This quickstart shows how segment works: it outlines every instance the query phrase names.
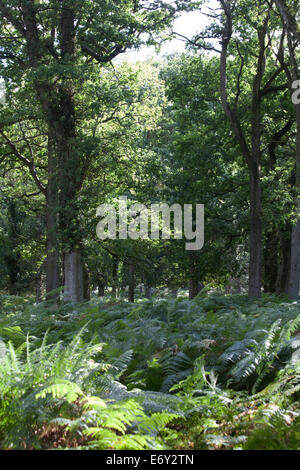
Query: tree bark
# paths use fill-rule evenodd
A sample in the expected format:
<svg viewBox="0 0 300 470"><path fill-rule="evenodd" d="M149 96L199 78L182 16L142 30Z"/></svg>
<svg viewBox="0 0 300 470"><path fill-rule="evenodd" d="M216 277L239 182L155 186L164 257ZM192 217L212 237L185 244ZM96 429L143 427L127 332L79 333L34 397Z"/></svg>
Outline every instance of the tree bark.
<svg viewBox="0 0 300 470"><path fill-rule="evenodd" d="M300 220L299 217L292 231L291 244L291 253L290 274L288 291L288 295L291 300L298 300L299 296L300 271Z"/></svg>
<svg viewBox="0 0 300 470"><path fill-rule="evenodd" d="M248 295L252 298L261 298L261 281L262 259L262 231L261 208L261 195L260 178L255 168L253 173L250 174L250 227L249 248L250 252L249 273L249 280Z"/></svg>
<svg viewBox="0 0 300 470"><path fill-rule="evenodd" d="M289 226L285 230L281 230L279 233L280 247L279 251L280 253L279 258L277 278L276 287L276 294L288 294L289 278L290 268L291 246L291 230Z"/></svg>
<svg viewBox="0 0 300 470"><path fill-rule="evenodd" d="M274 227L271 232L266 234L265 246L264 255L264 292L269 293L275 293L277 290L278 268L278 261L279 243L277 230Z"/></svg>
<svg viewBox="0 0 300 470"><path fill-rule="evenodd" d="M279 11L282 18L284 24L287 28L288 32L292 34L295 38L296 40L300 41L300 34L296 19L291 15L286 5L284 0L275 0L275 3Z"/></svg>
<svg viewBox="0 0 300 470"><path fill-rule="evenodd" d="M178 290L177 288L173 288L172 287L171 292L172 297L177 298Z"/></svg>
<svg viewBox="0 0 300 470"><path fill-rule="evenodd" d="M80 250L81 240L81 236L78 218L77 195L82 183L82 177L81 156L76 145L76 122L74 98L74 92L71 80L66 79L64 83L59 87L58 92L59 102L58 106L60 114L58 124L58 131L56 137L58 143L60 172L60 212L59 216L62 245L65 255L65 301L72 297L72 302L77 298L79 302L84 298L84 267ZM67 6L62 9L60 30L61 34L60 42L62 59L71 64L75 59L75 37L74 14L72 9ZM76 288L79 292L75 295Z"/></svg>
<svg viewBox="0 0 300 470"><path fill-rule="evenodd" d="M129 302L134 302L134 297L135 291L134 293L135 287L135 269L133 263L130 263L129 268L129 285L128 298Z"/></svg>
<svg viewBox="0 0 300 470"><path fill-rule="evenodd" d="M272 221L272 229L266 236L264 255L264 291L278 294L287 293L287 285L290 266L290 243L289 228L283 227L277 228L277 223ZM269 159L265 165L265 171L270 172L275 170L277 163L277 158L276 149L282 143L282 139L291 129L294 123L294 119L290 118L282 128L276 130L268 147L269 153Z"/></svg>
<svg viewBox="0 0 300 470"><path fill-rule="evenodd" d="M248 167L249 172L250 192L250 218L249 249L250 253L249 270L249 279L248 294L250 298L261 298L262 245L262 224L261 191L260 173L261 167L261 134L262 130L261 121L261 99L262 97L261 86L265 68L265 50L266 52L265 40L269 18L268 13L262 25L258 30L259 51L255 75L252 88L251 127L251 149L248 145L236 110L239 94L238 90L234 109L228 102L227 89L227 60L228 48L232 35L233 30L232 21L232 6L230 1L220 0L225 16L225 24L222 39L222 45L220 63L220 84L221 100L224 111L232 127L235 136L239 145Z"/></svg>
<svg viewBox="0 0 300 470"><path fill-rule="evenodd" d="M197 279L191 278L189 282L189 299L191 300L197 296L201 291L203 289L203 285Z"/></svg>
<svg viewBox="0 0 300 470"><path fill-rule="evenodd" d="M74 97L71 79L65 78L63 83L53 84L43 78L35 80L35 88L47 121L52 130L51 137L55 143L59 170L58 188L59 192L59 227L64 255L65 300L83 299L83 264L80 259L79 247L81 239L77 215L76 197L82 183L82 171L79 153L76 148L75 142L76 136L76 127ZM32 1L22 3L22 10L25 29L24 33L26 41L30 67L37 70L43 62L43 49L37 24L35 5ZM60 49L62 62L72 64L75 59L75 23L73 10L69 6L63 7L61 12L60 33ZM51 245L55 244L53 228L53 211L50 207L48 227L49 256L48 275L49 283L48 290L57 285L56 278L56 254ZM49 191L52 191L50 180ZM76 288L80 288L77 295Z"/></svg>
<svg viewBox="0 0 300 470"><path fill-rule="evenodd" d="M55 299L59 296L58 292L51 293L59 288L59 253L58 230L58 197L57 174L57 162L56 151L51 128L49 126L48 135L48 180L46 196L47 226L47 234L46 249L47 253L46 268L46 293L47 299Z"/></svg>
<svg viewBox="0 0 300 470"><path fill-rule="evenodd" d="M118 276L118 261L114 256L113 260L112 271L112 295L115 300L117 297Z"/></svg>
<svg viewBox="0 0 300 470"><path fill-rule="evenodd" d="M91 298L90 283L89 285L90 279L89 272L87 268L87 266L83 266L83 285L84 295L83 293L84 300L85 300L89 301Z"/></svg>
<svg viewBox="0 0 300 470"><path fill-rule="evenodd" d="M145 293L144 291L145 298L150 299L152 298L152 292L153 290L151 286L147 285L144 286Z"/></svg>
<svg viewBox="0 0 300 470"><path fill-rule="evenodd" d="M291 243L290 274L289 277L288 295L291 300L299 300L300 269L300 103L293 103L294 105L296 120L296 172L295 195L295 211L296 221L292 230ZM291 98L294 92L293 85L294 82L299 80L298 64L295 51L299 38L291 28L290 15L286 16L287 11L285 12L281 9L285 6L283 2L277 1L276 3L280 11L284 28L286 32L289 55L289 66L284 61L283 53L280 58L283 67L287 76Z"/></svg>
<svg viewBox="0 0 300 470"><path fill-rule="evenodd" d="M36 302L37 304L42 302L43 295L42 292L42 279L44 268L45 263L42 263L42 264L39 268L36 275Z"/></svg>
<svg viewBox="0 0 300 470"><path fill-rule="evenodd" d="M298 300L299 296L300 272L300 104L294 104L296 117L296 167L295 210L297 219L292 231L291 244L291 258L290 275L288 293L291 300ZM292 75L293 80L299 80L298 68L294 54L294 49L290 39L289 41L290 45L290 55L293 54L291 58L293 72Z"/></svg>
<svg viewBox="0 0 300 470"><path fill-rule="evenodd" d="M9 281L9 294L14 296L19 295L20 291L20 284L21 266L20 261L21 261L19 245L20 243L20 232L17 209L15 200L11 199L8 205L8 251L4 258L7 266Z"/></svg>
<svg viewBox="0 0 300 470"><path fill-rule="evenodd" d="M105 293L105 287L104 283L100 282L98 284L98 297L104 297Z"/></svg>
<svg viewBox="0 0 300 470"><path fill-rule="evenodd" d="M64 301L75 303L82 302L84 299L84 285L83 266L81 258L81 254L75 250L69 253L65 253L64 258L65 272Z"/></svg>

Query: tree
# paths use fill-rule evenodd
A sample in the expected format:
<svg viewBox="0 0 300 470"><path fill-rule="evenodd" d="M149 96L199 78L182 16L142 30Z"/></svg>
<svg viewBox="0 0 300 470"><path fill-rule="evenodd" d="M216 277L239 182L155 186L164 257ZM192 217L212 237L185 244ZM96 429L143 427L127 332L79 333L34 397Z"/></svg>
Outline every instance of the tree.
<svg viewBox="0 0 300 470"><path fill-rule="evenodd" d="M300 43L300 35L296 20L290 11L290 6L281 0L275 0L276 5L280 13L283 27L282 40L282 45L279 56L279 59L287 77L290 94L292 100L294 91L294 83L299 84L299 78L297 48ZM299 299L300 269L300 103L293 99L294 109L296 120L296 163L295 202L296 222L293 227L291 241L291 261L289 282L288 289L288 294L291 299ZM295 11L299 12L299 2L293 2ZM287 61L285 58L285 50L289 51ZM288 47L284 49L284 43L285 39Z"/></svg>
<svg viewBox="0 0 300 470"><path fill-rule="evenodd" d="M218 62L215 58L201 57L197 54L183 54L178 56L168 57L168 61L161 66L161 76L165 84L168 101L156 137L154 135L152 146L156 148L162 166L160 182L153 196L153 200L164 201L171 205L175 203L205 204L205 246L199 251L188 252L185 248L185 240L161 241L158 251L160 255L159 264L163 273L162 283L166 284L171 288L189 287L191 299L198 294L203 285L210 283L222 285L229 281L229 276L238 276L243 270L238 253L238 245L244 243L245 219L248 207L245 203L245 191L246 185L245 172L229 137L228 127L224 121L223 113L218 94Z"/></svg>
<svg viewBox="0 0 300 470"><path fill-rule="evenodd" d="M199 33L190 43L194 47L201 50L212 50L220 54L220 92L222 106L248 169L249 175L249 195L250 207L249 230L249 287L248 292L250 297L261 297L263 241L262 192L261 184L262 142L264 131L264 101L275 93L286 89L287 85L278 81L282 78L283 67L275 62L276 57L273 52L273 48L280 49L280 41L274 32L278 27L271 6L262 1L254 2L244 1L220 0L221 15L218 11L211 16L216 20L204 31ZM242 101L247 95L248 110ZM216 44L217 40L221 46L219 50ZM233 82L233 72L236 76ZM248 84L251 83L251 89Z"/></svg>
<svg viewBox="0 0 300 470"><path fill-rule="evenodd" d="M97 154L97 141L92 134L86 134L80 123L80 91L88 79L90 73L97 67L99 74L103 66L128 49L138 47L142 44L141 34L146 35L149 43L155 42L158 33L162 32L173 21L177 11L190 8L189 2L177 0L175 6L163 1L124 1L121 9L118 1L109 1L50 0L46 2L31 0L16 1L11 0L7 2L0 1L0 19L1 42L0 56L4 69L3 76L7 86L15 94L19 86L29 89L39 104L41 118L47 131L48 139L47 162L47 177L44 183L38 174L34 154L28 159L20 151L1 126L1 136L14 155L28 167L31 175L39 189L46 196L47 210L47 290L51 291L58 286L58 233L62 245L65 287L64 294L65 300L80 301L83 297L83 280L82 243L80 225L78 217L78 197L91 162ZM27 115L14 118L13 122L24 122L31 118Z"/></svg>

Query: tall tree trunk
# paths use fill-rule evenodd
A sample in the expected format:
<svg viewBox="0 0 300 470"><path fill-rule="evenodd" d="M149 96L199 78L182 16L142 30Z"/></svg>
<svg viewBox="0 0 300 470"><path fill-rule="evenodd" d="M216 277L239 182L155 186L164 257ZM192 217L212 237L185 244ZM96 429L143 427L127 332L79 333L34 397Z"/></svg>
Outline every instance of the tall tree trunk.
<svg viewBox="0 0 300 470"><path fill-rule="evenodd" d="M81 155L76 144L76 122L73 85L71 80L66 78L58 90L59 102L59 110L61 114L58 121L58 131L56 137L58 143L59 153L60 177L60 213L59 215L62 246L65 253L65 292L64 299L81 302L84 296L84 267L80 250L81 242L81 234L78 214L77 195L82 183L82 168ZM74 14L71 7L67 6L62 8L61 24L60 28L61 37L60 41L62 58L71 65L75 59L75 37Z"/></svg>
<svg viewBox="0 0 300 470"><path fill-rule="evenodd" d="M83 284L84 295L83 293L84 300L85 300L89 301L91 298L90 288L89 281L89 272L86 265L83 268Z"/></svg>
<svg viewBox="0 0 300 470"><path fill-rule="evenodd" d="M19 245L20 243L20 232L16 202L13 199L9 200L8 209L8 251L5 257L5 261L7 268L9 280L9 295L19 295L20 288L19 281L20 281L21 269L20 261L21 261Z"/></svg>
<svg viewBox="0 0 300 470"><path fill-rule="evenodd" d="M278 269L278 261L279 243L277 230L274 227L271 232L266 234L265 246L264 255L264 292L269 293L275 293L277 289Z"/></svg>
<svg viewBox="0 0 300 470"><path fill-rule="evenodd" d="M58 183L59 195L59 227L64 259L64 275L65 281L64 298L74 302L82 300L83 294L83 265L79 251L81 237L77 214L77 193L81 186L84 174L81 162L81 155L76 145L76 127L74 93L71 77L65 76L62 81L55 84L49 82L45 79L35 79L35 88L49 126L53 131L51 137L55 143L59 169L59 179ZM30 67L36 70L43 64L43 55L44 45L40 39L40 32L37 24L36 11L33 2L29 1L21 4L25 30L26 42ZM70 3L63 2L61 10L61 18L59 35L61 62L65 64L73 65L75 60L75 24L74 13ZM53 249L54 240L50 240L53 227L53 211L49 209L49 273L48 277L49 283L48 289L56 285L56 267L55 248Z"/></svg>
<svg viewBox="0 0 300 470"><path fill-rule="evenodd" d="M189 285L189 299L191 300L197 296L201 291L203 288L203 284L199 282L200 281L194 278L190 278Z"/></svg>
<svg viewBox="0 0 300 470"><path fill-rule="evenodd" d="M296 173L295 196L295 202L296 222L292 230L291 243L291 250L290 271L288 291L289 298L293 300L298 300L299 296L300 272L300 103L295 102L293 101L296 119ZM296 56L296 48L299 38L291 26L291 18L287 11L285 13L282 9L284 2L276 1L277 5L279 8L286 31L289 55L289 65L288 67L281 55L281 60L288 79L290 93L292 98L294 90L293 84L299 80L298 63Z"/></svg>
<svg viewBox="0 0 300 470"><path fill-rule="evenodd" d="M73 251L64 255L65 275L64 298L65 302L66 301L75 303L84 301L84 287L83 264L81 259L81 255L79 251L73 250Z"/></svg>
<svg viewBox="0 0 300 470"><path fill-rule="evenodd" d="M291 253L290 274L288 292L289 298L293 300L298 300L299 296L300 271L300 219L299 217L294 228L293 226L291 241Z"/></svg>
<svg viewBox="0 0 300 470"><path fill-rule="evenodd" d="M191 300L199 294L203 288L203 284L199 281L199 275L197 271L196 261L195 261L194 257L190 256L189 276L190 276L189 283L189 299Z"/></svg>
<svg viewBox="0 0 300 470"><path fill-rule="evenodd" d="M290 229L287 230L285 227L276 228L277 223L272 221L272 229L266 236L264 256L264 291L278 294L287 293L287 285L290 267ZM265 172L273 172L277 165L277 158L276 149L281 143L283 138L291 129L294 123L294 119L290 118L282 128L276 130L268 146L269 154L269 159L265 165Z"/></svg>
<svg viewBox="0 0 300 470"><path fill-rule="evenodd" d="M256 73L254 77L252 89L251 124L251 147L250 149L242 128L238 113L238 108L239 90L237 93L235 102L233 106L228 102L227 81L227 61L228 47L232 37L233 29L232 2L228 0L220 0L225 17L225 23L222 38L222 45L220 63L220 88L222 105L225 114L230 122L235 136L239 145L248 167L250 183L250 225L249 248L250 252L249 269L249 282L248 291L249 297L261 297L261 291L262 249L262 222L261 199L260 167L261 163L261 101L262 97L261 86L265 68L265 56L266 48L265 41L269 19L269 13L267 13L262 25L258 27L257 34L258 32L259 51L256 69ZM239 81L238 88L241 86Z"/></svg>
<svg viewBox="0 0 300 470"><path fill-rule="evenodd" d="M117 297L118 276L118 263L119 265L117 258L114 257L113 259L112 272L112 295L115 300Z"/></svg>
<svg viewBox="0 0 300 470"><path fill-rule="evenodd" d="M104 297L105 293L105 286L103 282L99 281L98 284L98 297Z"/></svg>
<svg viewBox="0 0 300 470"><path fill-rule="evenodd" d="M129 302L134 302L134 298L135 282L135 271L134 264L132 263L130 263L129 268L129 287L128 298Z"/></svg>
<svg viewBox="0 0 300 470"><path fill-rule="evenodd" d="M296 133L296 170L295 205L297 221L292 231L291 244L291 257L290 274L288 292L289 298L296 301L299 297L300 271L300 104L294 104L296 115L296 124L297 128ZM295 80L299 78L297 65L294 56L291 61L294 68L293 77ZM290 50L292 47L290 44Z"/></svg>
<svg viewBox="0 0 300 470"><path fill-rule="evenodd" d="M38 270L36 276L36 302L37 304L42 302L42 274L43 276L44 263L43 263Z"/></svg>
<svg viewBox="0 0 300 470"><path fill-rule="evenodd" d="M250 252L249 273L249 282L248 293L251 298L257 298L261 297L261 280L262 258L262 231L261 208L261 195L260 178L256 167L256 169L250 174L250 227L249 248Z"/></svg>
<svg viewBox="0 0 300 470"><path fill-rule="evenodd" d="M261 172L261 145L262 123L261 109L262 97L261 87L265 69L265 56L266 48L265 41L269 19L269 14L267 14L262 26L258 28L257 32L259 47L259 52L257 61L256 72L253 82L252 91L251 130L251 150L250 155L245 155L249 170L250 176L250 251L249 278L249 286L248 291L249 297L261 298L262 257L262 212L260 170Z"/></svg>
<svg viewBox="0 0 300 470"><path fill-rule="evenodd" d="M47 299L54 299L59 296L58 292L48 295L59 288L59 254L58 231L58 207L57 160L55 144L51 128L49 125L48 136L48 181L46 193L47 228L47 233L46 250L47 254L46 267L46 291Z"/></svg>
<svg viewBox="0 0 300 470"><path fill-rule="evenodd" d="M275 0L275 3L279 11L283 21L283 24L286 26L288 33L292 34L294 38L298 41L300 41L300 36L299 27L297 23L296 19L290 12L286 4L286 0Z"/></svg>
<svg viewBox="0 0 300 470"><path fill-rule="evenodd" d="M172 297L177 298L178 290L177 288L171 288L171 293Z"/></svg>
<svg viewBox="0 0 300 470"><path fill-rule="evenodd" d="M279 233L280 244L278 269L276 287L276 294L288 294L289 279L290 267L291 245L291 231L289 225L286 230L281 230Z"/></svg>
<svg viewBox="0 0 300 470"><path fill-rule="evenodd" d="M152 287L146 284L144 286L144 292L145 298L150 299L152 298L152 291L153 291Z"/></svg>

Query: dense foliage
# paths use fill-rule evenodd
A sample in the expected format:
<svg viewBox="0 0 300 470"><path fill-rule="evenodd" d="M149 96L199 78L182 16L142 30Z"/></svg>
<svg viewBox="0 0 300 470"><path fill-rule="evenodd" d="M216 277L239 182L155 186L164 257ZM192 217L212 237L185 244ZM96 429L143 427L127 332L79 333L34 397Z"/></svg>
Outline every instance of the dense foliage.
<svg viewBox="0 0 300 470"><path fill-rule="evenodd" d="M0 449L300 449L300 322L299 299L300 277L300 145L299 0L0 0ZM159 52L162 45L175 37L186 43L184 52L131 57L150 46ZM181 20L195 14L202 18L193 37L176 31ZM118 224L113 230L103 208L109 206ZM152 207L160 208L155 224L150 223ZM202 235L204 226L204 244L189 250ZM128 211L126 218L119 210L120 200ZM188 211L195 216L188 226L185 216ZM99 237L98 226L109 229Z"/></svg>
<svg viewBox="0 0 300 470"><path fill-rule="evenodd" d="M226 296L214 293L200 296L191 301L182 296L177 299L163 298L153 301L141 300L135 304L106 302L95 299L75 307L65 304L57 306L50 302L36 305L30 299L1 296L0 427L1 449L23 449L72 448L93 449L299 449L300 410L298 401L300 386L299 338L300 312L297 304L269 296L250 304L244 296Z"/></svg>

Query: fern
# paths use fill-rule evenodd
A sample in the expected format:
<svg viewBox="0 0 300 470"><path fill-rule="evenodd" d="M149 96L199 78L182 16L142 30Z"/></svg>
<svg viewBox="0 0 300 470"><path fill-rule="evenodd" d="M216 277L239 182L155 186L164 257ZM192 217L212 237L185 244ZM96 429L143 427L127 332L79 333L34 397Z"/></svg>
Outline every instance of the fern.
<svg viewBox="0 0 300 470"><path fill-rule="evenodd" d="M61 379L59 380L55 379L55 383L48 385L44 387L37 393L35 397L36 399L41 398L45 398L49 394L51 394L53 398L65 398L69 402L73 402L77 400L77 398L83 395L83 393L81 389L76 383Z"/></svg>
<svg viewBox="0 0 300 470"><path fill-rule="evenodd" d="M276 297L266 296L254 303L242 296L205 295L190 301L186 299L157 299L132 305L125 303L107 306L97 299L79 306L49 302L36 305L30 300L0 298L4 312L0 317L0 447L6 449L31 448L43 448L42 432L52 426L66 437L62 448L72 447L74 439L80 449L141 449L188 448L191 442L195 448L248 448L266 445L264 435L269 436L271 448L297 448L300 386L300 341L297 331L300 325L299 304L283 302ZM283 442L284 431L289 439Z"/></svg>

